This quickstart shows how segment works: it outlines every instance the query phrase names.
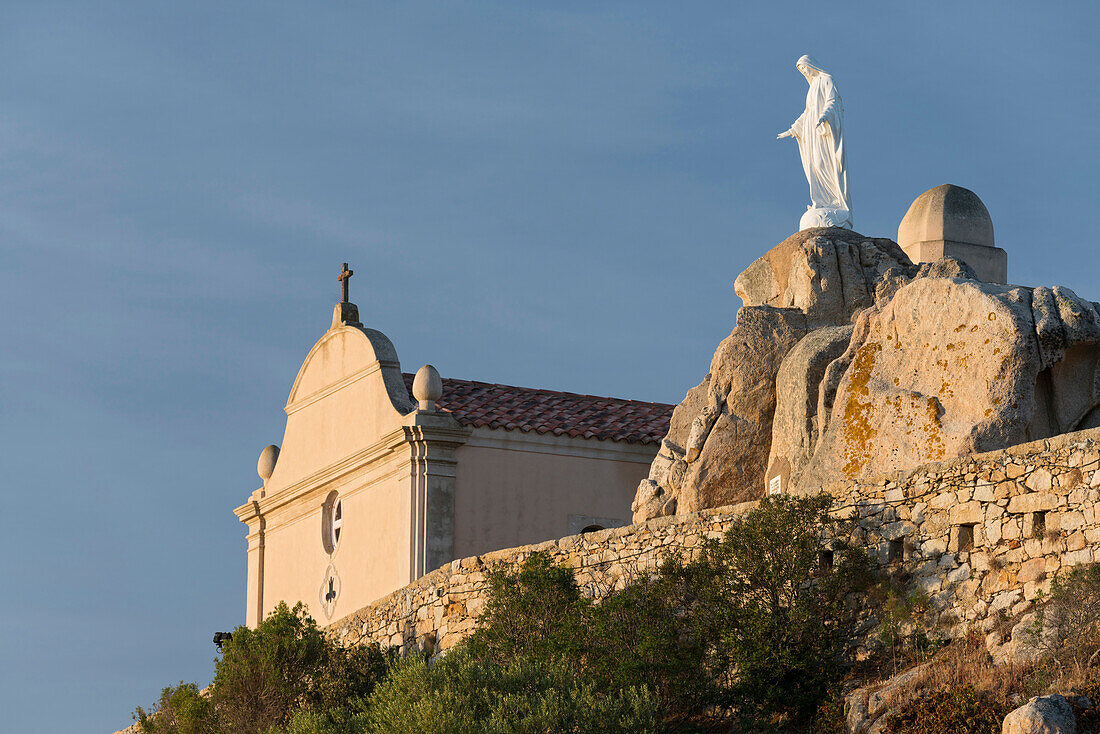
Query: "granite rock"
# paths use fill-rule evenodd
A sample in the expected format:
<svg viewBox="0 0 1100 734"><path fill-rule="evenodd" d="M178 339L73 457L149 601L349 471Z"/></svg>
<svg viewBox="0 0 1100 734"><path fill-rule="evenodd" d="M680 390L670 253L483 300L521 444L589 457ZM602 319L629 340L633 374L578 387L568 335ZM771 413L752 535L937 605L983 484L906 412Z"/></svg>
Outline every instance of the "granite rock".
<svg viewBox="0 0 1100 734"><path fill-rule="evenodd" d="M1031 699L1024 705L1008 714L1003 722L1002 734L1076 734L1077 730L1076 722L1071 705L1065 697L1056 694Z"/></svg>
<svg viewBox="0 0 1100 734"><path fill-rule="evenodd" d="M838 228L807 229L789 237L752 263L735 279L734 290L747 306L767 305L800 310L805 314L809 328L846 324L855 311L874 305L878 284L889 275L915 275L916 268L897 244L885 238L868 238L849 230Z"/></svg>
<svg viewBox="0 0 1100 734"><path fill-rule="evenodd" d="M816 329L799 341L783 360L776 378L776 390L777 398L766 479L770 482L773 477L779 477L781 490L797 482L800 471L809 461L817 444L821 424L817 413L819 405L818 390L828 366L845 352L853 333L853 326L847 325Z"/></svg>
<svg viewBox="0 0 1100 734"><path fill-rule="evenodd" d="M844 354L828 366L818 392L821 436L805 468L797 466L801 453L793 454L799 487L810 490L841 478L856 480L874 473L910 470L924 463L1000 448L1099 425L1100 321L1094 306L1066 289L1007 287L961 277L942 277L932 268L899 289L889 298L858 314L852 338ZM948 263L939 272L954 270Z"/></svg>
<svg viewBox="0 0 1100 734"><path fill-rule="evenodd" d="M799 310L758 306L742 308L738 313L736 327L720 345L712 360L711 371L674 411L669 431L647 478L641 482L632 508L635 523L661 516L732 504L758 497L762 491L775 406L776 374L784 356L807 332L805 317Z"/></svg>
<svg viewBox="0 0 1100 734"><path fill-rule="evenodd" d="M814 328L848 325L854 313L875 303L876 293L894 281L910 279L918 270L891 240L866 238L847 229L826 228L805 230L788 238L750 265L735 281L735 291L744 300L734 330L717 348L708 374L674 411L668 433L646 479L641 482L632 507L634 522L759 498L763 491L771 446L779 369L788 351ZM824 360L819 354L814 369L823 369Z"/></svg>

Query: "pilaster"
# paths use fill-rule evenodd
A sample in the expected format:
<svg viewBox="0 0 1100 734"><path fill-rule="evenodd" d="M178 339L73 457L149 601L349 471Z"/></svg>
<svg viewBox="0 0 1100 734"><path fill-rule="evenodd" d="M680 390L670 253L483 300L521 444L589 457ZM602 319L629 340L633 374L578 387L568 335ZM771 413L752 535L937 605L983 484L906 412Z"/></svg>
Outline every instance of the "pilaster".
<svg viewBox="0 0 1100 734"><path fill-rule="evenodd" d="M405 437L410 449L410 489L411 493L410 536L410 582L454 559L454 531L456 463L455 450L466 442L470 434L469 429L460 427L449 414L423 411L417 411L406 417Z"/></svg>

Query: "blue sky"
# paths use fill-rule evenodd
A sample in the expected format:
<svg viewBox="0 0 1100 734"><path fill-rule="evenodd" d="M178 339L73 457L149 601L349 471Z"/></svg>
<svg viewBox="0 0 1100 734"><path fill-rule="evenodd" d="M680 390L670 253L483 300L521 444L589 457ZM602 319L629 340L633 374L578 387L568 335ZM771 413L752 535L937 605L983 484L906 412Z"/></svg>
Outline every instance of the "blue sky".
<svg viewBox="0 0 1100 734"><path fill-rule="evenodd" d="M856 230L892 238L909 203L924 190L949 181L975 190L989 207L1013 283L1065 285L1100 300L1095 264L1098 154L1095 45L1098 11L1089 3L283 3L50 3L0 4L0 461L4 506L0 521L0 709L10 732L114 731L168 683L211 679L214 633L243 621L245 532L231 512L256 487L255 460L263 445L281 442L285 398L303 357L328 324L342 261L356 269L351 292L366 322L390 335L408 372L429 361L447 376L672 402L700 380L737 311L732 280L750 261L793 232L809 197L793 142L774 139L801 112L806 86L792 64L810 52L833 74L843 99Z"/></svg>

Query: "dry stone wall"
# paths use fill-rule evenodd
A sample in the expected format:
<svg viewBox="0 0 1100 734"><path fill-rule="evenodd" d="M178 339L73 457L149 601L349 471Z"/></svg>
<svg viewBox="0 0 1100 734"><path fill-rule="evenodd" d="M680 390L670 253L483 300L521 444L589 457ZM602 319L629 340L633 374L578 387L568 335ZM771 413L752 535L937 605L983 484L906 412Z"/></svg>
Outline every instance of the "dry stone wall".
<svg viewBox="0 0 1100 734"><path fill-rule="evenodd" d="M992 452L963 457L868 482L824 487L838 500L834 510L859 522L851 540L871 550L878 562L904 572L929 599L931 621L950 634L959 634L974 626L1003 638L1002 623L1025 615L1037 599L1048 593L1054 576L1063 569L1100 560L1100 429L1090 429ZM1008 639L989 639L992 648Z"/></svg>
<svg viewBox="0 0 1100 734"><path fill-rule="evenodd" d="M1009 644L1001 623L1026 614L1060 570L1100 559L1100 429L1092 429L988 453L969 456L862 483L846 483L824 488L838 499L834 511L857 522L850 540L865 548L883 565L900 571L929 598L928 623L953 636L975 626L991 633L993 645ZM536 544L454 561L328 627L329 633L345 644L378 643L408 649L446 650L470 633L485 603L488 588L487 571L497 566L519 564L534 552L545 551L556 561L573 568L584 592L595 599L626 585L633 576L652 571L666 552L691 553L708 538L719 538L734 520L750 511L752 502Z"/></svg>
<svg viewBox="0 0 1100 734"><path fill-rule="evenodd" d="M558 540L492 552L484 555L455 560L327 627L327 632L345 645L377 643L401 648L402 653L415 649L447 650L473 630L477 616L485 607L489 585L487 574L492 568L520 564L535 552L546 552L556 562L572 568L583 593L591 598L601 598L612 590L624 588L636 575L654 571L665 553L688 553L701 546L706 538L720 538L733 519L747 513L756 503L747 503L685 515L660 518L641 524L565 537Z"/></svg>

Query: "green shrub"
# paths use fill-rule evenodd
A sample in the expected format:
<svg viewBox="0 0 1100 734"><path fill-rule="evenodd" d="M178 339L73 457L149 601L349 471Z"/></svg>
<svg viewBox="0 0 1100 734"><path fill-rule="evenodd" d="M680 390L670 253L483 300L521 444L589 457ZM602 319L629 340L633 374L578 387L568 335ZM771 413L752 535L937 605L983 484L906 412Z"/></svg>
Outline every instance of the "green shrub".
<svg viewBox="0 0 1100 734"><path fill-rule="evenodd" d="M829 498L781 496L764 500L754 511L734 522L722 540L707 542L693 562L667 557L654 575L642 577L596 604L582 596L571 570L554 564L546 553L534 553L517 569L499 569L489 574L490 593L476 632L432 665L419 655L398 663L373 647L345 650L328 641L299 604L292 609L281 603L254 631L240 626L224 649L207 703L192 686L165 690L160 706L166 728L149 734L334 734L338 732L580 732L729 730L734 724L746 732L807 726L819 707L818 721L835 720L838 712L823 703L846 664L847 639L856 613L851 594L869 585L868 561L859 551L834 545L840 556L828 574L818 567L824 539L843 536L844 527L828 515Z"/></svg>
<svg viewBox="0 0 1100 734"><path fill-rule="evenodd" d="M151 713L138 706L135 714L141 734L218 734L219 730L213 706L208 698L202 695L196 684L181 683L177 686L164 688L159 700Z"/></svg>
<svg viewBox="0 0 1100 734"><path fill-rule="evenodd" d="M724 706L737 710L740 719L764 723L778 718L796 722L808 722L847 662L848 642L858 610L849 595L871 586L870 564L864 553L833 540L838 557L829 573L821 573L819 562L824 536L841 537L845 528L827 513L832 500L826 496L796 497L780 495L763 499L756 509L734 522L721 541L708 543L699 561L684 567L701 593L693 610L715 618L710 625L718 630L717 650L723 670L730 671L722 684Z"/></svg>
<svg viewBox="0 0 1100 734"><path fill-rule="evenodd" d="M676 726L711 718L711 711L720 698L718 684L724 674L723 661L717 653L720 631L715 624L715 617L701 606L694 576L677 559L668 558L654 578L643 577L594 606L587 625L588 637L582 665L603 689L624 689L641 681L645 682L659 702L662 716L668 724Z"/></svg>
<svg viewBox="0 0 1100 734"><path fill-rule="evenodd" d="M547 553L537 552L530 555L518 569L496 568L488 573L489 587L485 609L479 617L477 629L465 641L465 646L472 654L486 662L502 665L519 656L529 660L546 660L552 657L579 659L583 654L587 642L586 625L592 603L582 599L573 573L570 569L554 564Z"/></svg>
<svg viewBox="0 0 1100 734"><path fill-rule="evenodd" d="M778 497L765 500L755 510L734 523L721 541L708 543L697 560L687 563L667 557L653 578L643 577L595 605L581 598L571 571L554 565L547 555L535 554L517 571L496 571L491 577L491 595L478 630L463 647L482 664L504 665L511 661L539 663L554 659L608 691L623 691L643 680L659 703L663 720L670 726L705 725L733 716L745 726L763 727L773 721L808 722L846 664L847 640L857 612L848 595L870 585L869 563L864 553L838 545L840 557L829 574L820 574L819 558L824 536L839 534L844 528L828 515L829 497Z"/></svg>
<svg viewBox="0 0 1100 734"><path fill-rule="evenodd" d="M972 687L967 686L937 692L911 701L900 710L887 715L886 731L890 734L941 734L948 731L954 734L1000 734L1003 720L1012 708L1006 703L976 692Z"/></svg>
<svg viewBox="0 0 1100 734"><path fill-rule="evenodd" d="M294 708L306 705L325 656L325 641L315 622L306 615L302 603L290 610L285 603L281 603L254 630L242 625L234 630L232 639L224 644L221 658L217 663L211 694L220 719L228 731L234 734L260 734L275 726L285 724Z"/></svg>
<svg viewBox="0 0 1100 734"><path fill-rule="evenodd" d="M299 603L292 609L282 602L254 630L242 625L234 630L232 639L224 643L208 698L201 696L193 683L165 690L151 713L139 708L135 714L148 734L263 734L286 723L296 711L308 711L324 723L338 726L354 714L354 702L368 695L387 670L387 659L376 645L344 649L326 638Z"/></svg>
<svg viewBox="0 0 1100 734"><path fill-rule="evenodd" d="M603 692L591 679L577 675L574 666L558 659L518 659L505 664L483 663L464 649L457 649L429 666L422 657L412 657L397 665L389 677L381 683L368 700L360 731L375 734L512 734L546 732L600 733L659 732L660 728L656 700L643 685ZM293 734L316 734L300 730Z"/></svg>

